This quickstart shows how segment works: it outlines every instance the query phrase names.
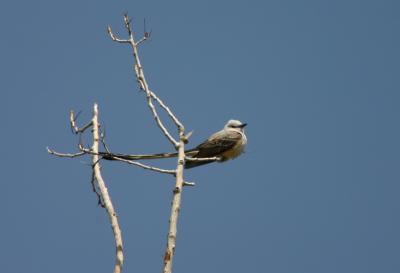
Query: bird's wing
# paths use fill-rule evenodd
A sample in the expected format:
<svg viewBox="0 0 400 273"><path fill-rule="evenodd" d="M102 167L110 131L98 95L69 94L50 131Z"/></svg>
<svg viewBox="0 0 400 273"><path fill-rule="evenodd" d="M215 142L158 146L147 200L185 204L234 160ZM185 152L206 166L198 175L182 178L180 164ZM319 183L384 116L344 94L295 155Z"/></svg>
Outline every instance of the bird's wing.
<svg viewBox="0 0 400 273"><path fill-rule="evenodd" d="M218 132L213 135L208 139L196 147L195 150L198 150L198 153L194 157L198 158L202 158L218 156L230 149L231 149L241 140L242 136L239 132L223 130Z"/></svg>

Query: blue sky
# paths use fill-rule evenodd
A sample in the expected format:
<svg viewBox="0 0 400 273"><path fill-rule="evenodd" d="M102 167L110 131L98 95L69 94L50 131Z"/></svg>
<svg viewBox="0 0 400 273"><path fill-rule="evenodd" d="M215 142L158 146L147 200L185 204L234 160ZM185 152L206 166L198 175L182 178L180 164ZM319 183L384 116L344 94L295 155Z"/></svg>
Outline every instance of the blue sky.
<svg viewBox="0 0 400 273"><path fill-rule="evenodd" d="M249 142L246 153L235 161L188 170L185 177L198 185L184 191L173 272L198 272L351 273L400 272L399 248L400 242L399 198L400 158L399 100L400 26L398 1L168 1L3 1L0 5L0 28L2 35L0 46L0 111L2 122L1 192L2 224L0 228L0 269L6 273L87 272L111 272L114 261L113 237L105 210L96 206L96 196L91 192L89 158L65 159L50 157L45 150L46 145L63 152L74 152L77 141L68 126L68 111L83 111L79 121L83 123L89 119L94 101L99 103L101 122L106 129L108 145L115 152L146 153L171 151L171 147L155 125L134 79L129 48L110 41L106 34L106 25L111 24L115 32L123 36L122 13L129 12L137 31L143 32L143 18L152 34L151 40L143 45L140 52L146 75L152 89L171 106L189 130L195 130L189 146L193 146L221 128L229 118L236 118L248 123L247 134ZM125 249L125 272L160 272L165 245L173 178L113 162L103 162L103 173L121 222ZM157 163L161 167L173 167L175 162L171 160Z"/></svg>

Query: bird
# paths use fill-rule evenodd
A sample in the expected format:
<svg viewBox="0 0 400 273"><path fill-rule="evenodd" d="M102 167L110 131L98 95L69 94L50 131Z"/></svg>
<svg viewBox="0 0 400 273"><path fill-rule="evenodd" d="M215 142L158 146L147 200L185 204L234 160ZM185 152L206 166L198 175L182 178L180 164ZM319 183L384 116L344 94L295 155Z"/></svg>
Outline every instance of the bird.
<svg viewBox="0 0 400 273"><path fill-rule="evenodd" d="M185 160L185 169L188 169L200 166L214 162L224 162L236 158L244 152L247 142L247 138L244 132L244 127L248 124L231 118L225 125L223 129L213 134L207 139L194 148L185 151L185 155L194 159L206 159L204 160ZM165 153L146 155L129 155L105 153L100 153L104 159L112 160L116 157L128 160L149 159L155 159L177 157L178 153ZM208 161L207 158L211 158Z"/></svg>
<svg viewBox="0 0 400 273"><path fill-rule="evenodd" d="M226 124L223 129L217 132L212 135L206 140L192 149L185 151L185 154L193 158L201 159L202 158L210 158L214 157L219 158L218 162L224 162L237 157L244 152L247 142L247 138L244 132L244 127L248 124L242 122L238 120L230 119ZM185 168L187 169L199 166L210 163L216 160L193 161L187 160L185 162Z"/></svg>

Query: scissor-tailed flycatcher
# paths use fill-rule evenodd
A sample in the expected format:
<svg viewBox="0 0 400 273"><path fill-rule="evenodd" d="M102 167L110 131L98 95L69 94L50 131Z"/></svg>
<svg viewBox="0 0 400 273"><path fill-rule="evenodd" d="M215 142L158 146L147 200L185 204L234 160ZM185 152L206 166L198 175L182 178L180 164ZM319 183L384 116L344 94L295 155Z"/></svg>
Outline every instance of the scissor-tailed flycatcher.
<svg viewBox="0 0 400 273"><path fill-rule="evenodd" d="M247 139L244 133L244 128L247 124L241 122L237 120L229 120L222 130L217 132L212 135L206 140L193 149L186 151L185 150L185 154L193 158L210 158L214 157L219 158L218 162L223 162L234 158L238 156L243 152L245 147L247 143ZM207 160L203 161L185 161L185 168L190 168L210 163L216 160Z"/></svg>
<svg viewBox="0 0 400 273"><path fill-rule="evenodd" d="M185 168L191 168L210 163L215 161L222 162L232 159L240 155L244 150L247 143L247 139L244 133L244 127L248 124L243 123L238 120L229 120L222 130L215 133L206 140L194 148L189 150L185 151L185 155L196 159L217 158L217 160L213 159L207 160L195 161L185 160ZM125 159L131 160L144 159L154 159L176 157L178 153L163 153L165 154L141 155L136 155L128 156L130 155L111 154L111 155ZM103 158L107 159L107 153Z"/></svg>

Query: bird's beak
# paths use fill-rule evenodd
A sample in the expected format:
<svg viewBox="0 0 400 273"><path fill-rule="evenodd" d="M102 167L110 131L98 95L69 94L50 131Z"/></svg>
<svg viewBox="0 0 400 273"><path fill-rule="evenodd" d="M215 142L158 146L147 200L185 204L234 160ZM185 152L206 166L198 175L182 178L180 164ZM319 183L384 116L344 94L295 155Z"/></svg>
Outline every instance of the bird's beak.
<svg viewBox="0 0 400 273"><path fill-rule="evenodd" d="M247 124L248 123L244 123L239 126L240 128L244 128Z"/></svg>

